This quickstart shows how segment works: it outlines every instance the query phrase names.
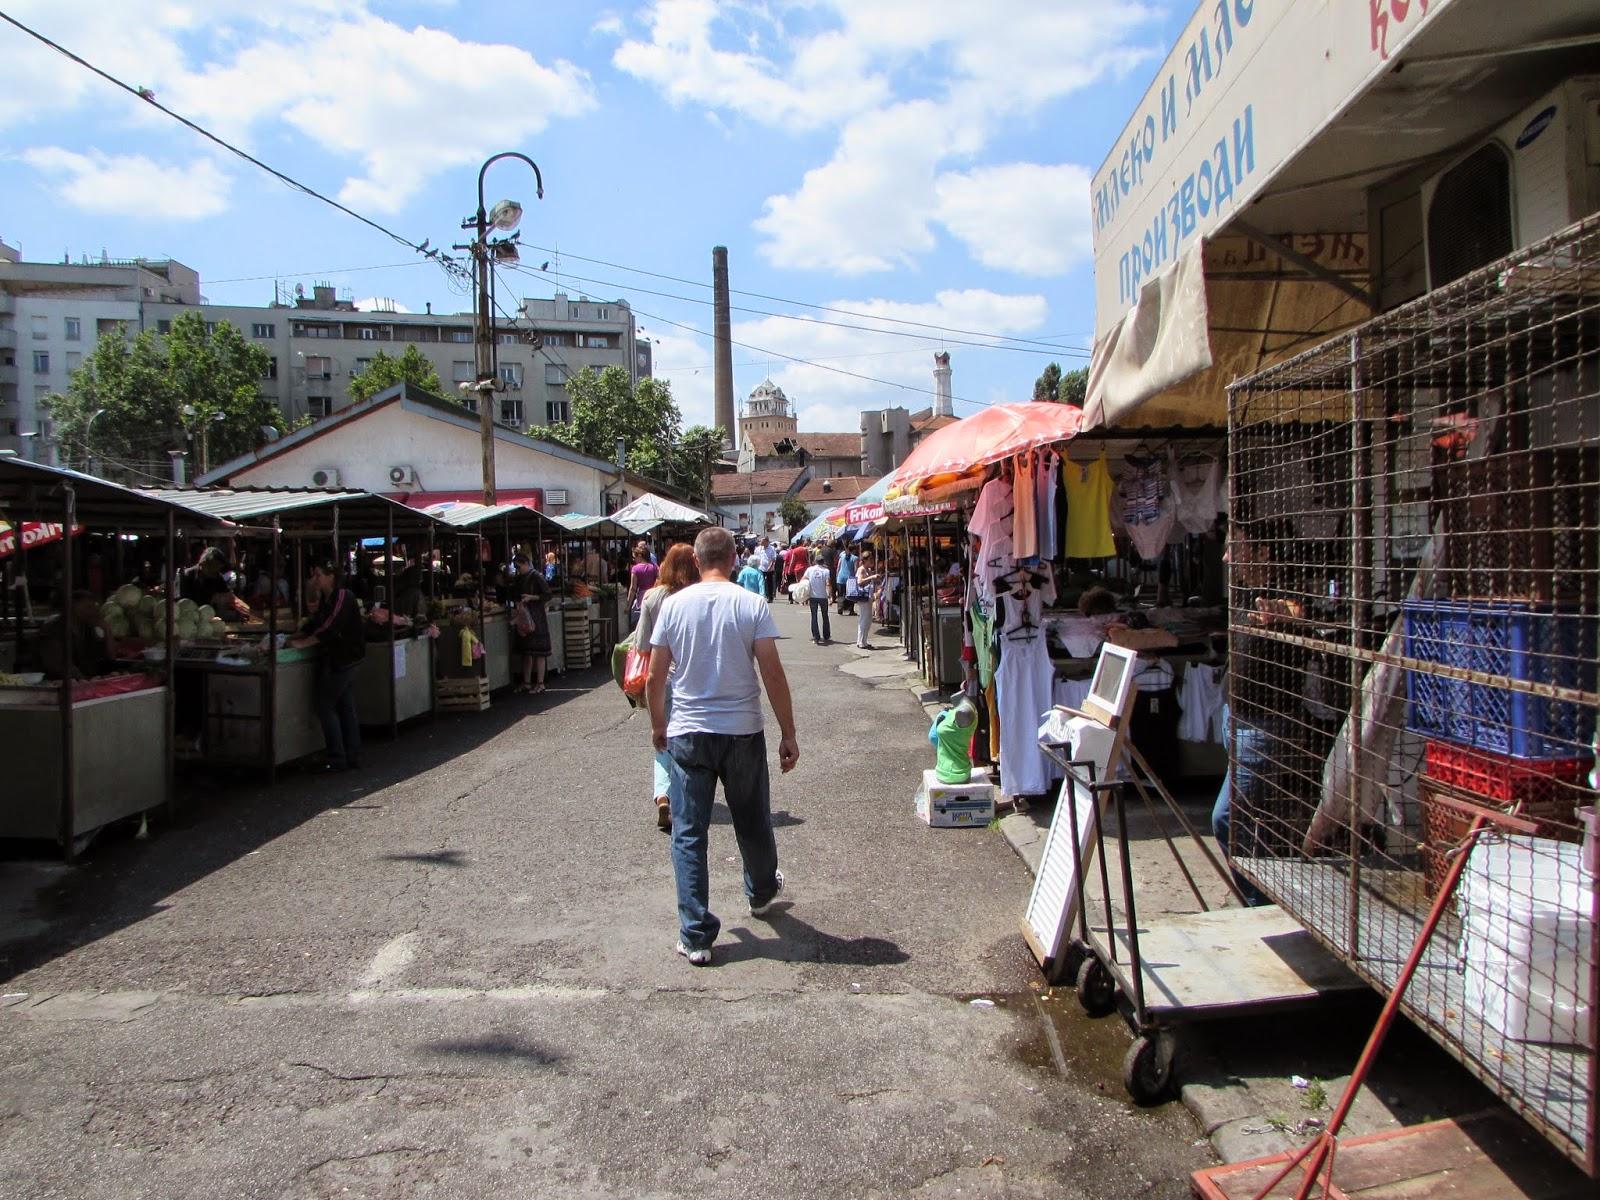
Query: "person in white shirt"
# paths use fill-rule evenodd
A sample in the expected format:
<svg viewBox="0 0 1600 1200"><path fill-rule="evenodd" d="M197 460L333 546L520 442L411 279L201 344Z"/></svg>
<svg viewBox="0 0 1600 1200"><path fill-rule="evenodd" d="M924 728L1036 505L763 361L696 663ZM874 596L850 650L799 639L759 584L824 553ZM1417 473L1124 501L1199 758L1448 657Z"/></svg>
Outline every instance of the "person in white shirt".
<svg viewBox="0 0 1600 1200"><path fill-rule="evenodd" d="M819 550L812 550L811 563L804 576L804 581L808 587L812 636L815 644L824 645L831 642L829 606L833 593L833 577Z"/></svg>
<svg viewBox="0 0 1600 1200"><path fill-rule="evenodd" d="M799 755L790 692L777 649L778 632L766 599L734 584L729 577L735 561L735 545L728 530L712 527L700 532L693 548L702 580L664 599L648 635L651 660L646 692L655 747L666 752L683 785L672 793L672 850L680 928L677 950L696 966L708 965L721 922L709 909L708 841L714 795L720 779L744 866L744 886L752 916L766 916L783 886L771 818L769 777L760 693L763 684L780 728L779 763L782 772L793 770Z"/></svg>

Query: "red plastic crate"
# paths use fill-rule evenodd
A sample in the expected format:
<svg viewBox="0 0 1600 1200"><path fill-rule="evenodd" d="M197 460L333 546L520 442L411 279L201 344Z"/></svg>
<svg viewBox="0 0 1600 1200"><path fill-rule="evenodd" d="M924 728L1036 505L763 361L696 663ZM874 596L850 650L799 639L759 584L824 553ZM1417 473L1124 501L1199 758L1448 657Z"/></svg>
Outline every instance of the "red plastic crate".
<svg viewBox="0 0 1600 1200"><path fill-rule="evenodd" d="M1424 773L1430 778L1467 793L1494 801L1498 807L1521 801L1529 815L1548 815L1528 810L1548 807L1553 801L1562 805L1570 821L1577 794L1574 787L1583 787L1593 759L1587 757L1532 759L1511 756L1444 741L1428 740L1426 744Z"/></svg>

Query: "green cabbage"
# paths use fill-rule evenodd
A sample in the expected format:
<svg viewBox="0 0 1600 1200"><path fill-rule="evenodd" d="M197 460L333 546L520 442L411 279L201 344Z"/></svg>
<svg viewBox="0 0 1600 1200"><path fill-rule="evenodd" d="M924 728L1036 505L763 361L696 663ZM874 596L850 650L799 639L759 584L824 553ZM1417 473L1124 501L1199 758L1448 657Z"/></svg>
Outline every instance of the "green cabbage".
<svg viewBox="0 0 1600 1200"><path fill-rule="evenodd" d="M141 589L137 585L129 583L123 585L116 590L112 599L119 607L125 610L132 610L138 608L145 597Z"/></svg>

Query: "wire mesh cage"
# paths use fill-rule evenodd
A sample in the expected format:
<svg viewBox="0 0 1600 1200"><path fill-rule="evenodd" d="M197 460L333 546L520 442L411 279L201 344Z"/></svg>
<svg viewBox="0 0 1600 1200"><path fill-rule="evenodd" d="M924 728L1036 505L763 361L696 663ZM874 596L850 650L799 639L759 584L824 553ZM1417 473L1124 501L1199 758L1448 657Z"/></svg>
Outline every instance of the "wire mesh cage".
<svg viewBox="0 0 1600 1200"><path fill-rule="evenodd" d="M1465 855L1463 873L1403 1005L1412 1016L1568 1155L1596 1175L1595 718L1600 692L1600 220L1587 221L1230 387L1230 854L1234 867L1382 992L1393 985L1451 864Z"/></svg>

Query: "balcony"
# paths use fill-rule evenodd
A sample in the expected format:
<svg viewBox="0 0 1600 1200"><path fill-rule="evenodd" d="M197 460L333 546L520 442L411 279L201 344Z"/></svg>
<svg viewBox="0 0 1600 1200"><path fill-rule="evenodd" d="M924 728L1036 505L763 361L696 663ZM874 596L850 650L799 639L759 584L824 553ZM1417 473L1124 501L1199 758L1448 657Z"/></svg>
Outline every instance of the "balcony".
<svg viewBox="0 0 1600 1200"><path fill-rule="evenodd" d="M13 350L17 347L18 341L16 331L12 328L0 328L0 350Z"/></svg>
<svg viewBox="0 0 1600 1200"><path fill-rule="evenodd" d="M0 387L17 387L19 380L19 368L14 364L0 364Z"/></svg>

